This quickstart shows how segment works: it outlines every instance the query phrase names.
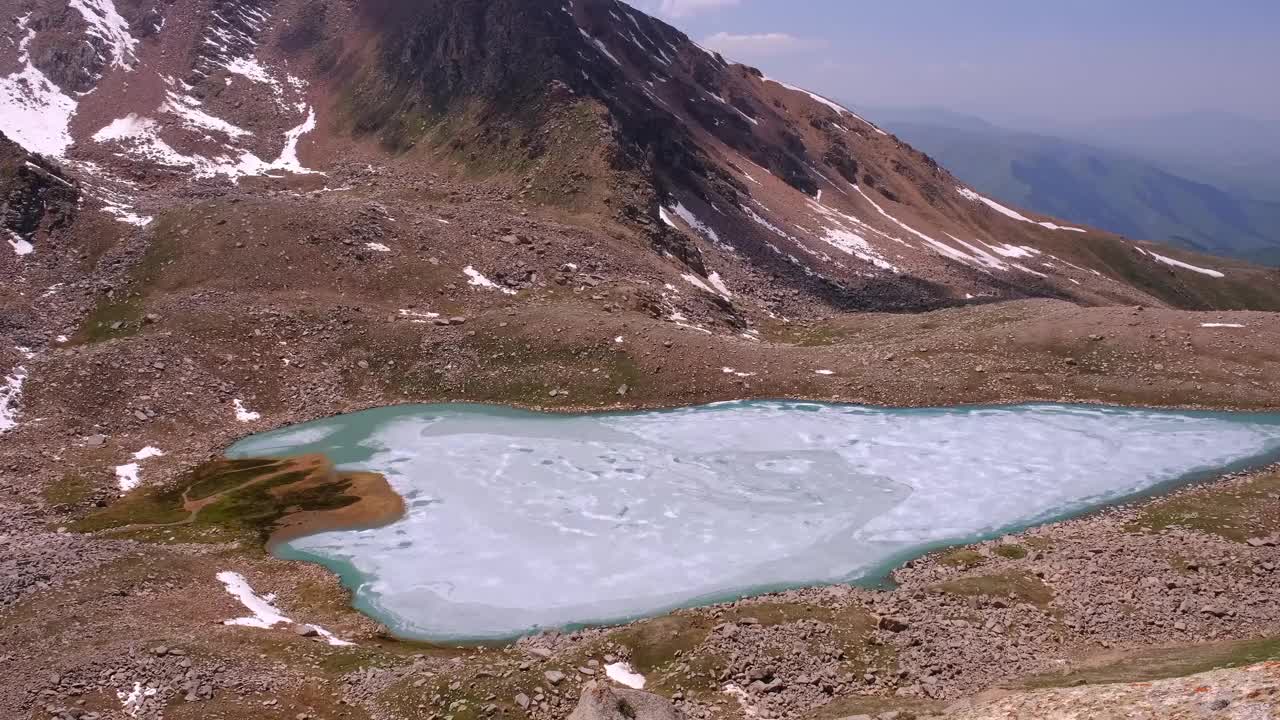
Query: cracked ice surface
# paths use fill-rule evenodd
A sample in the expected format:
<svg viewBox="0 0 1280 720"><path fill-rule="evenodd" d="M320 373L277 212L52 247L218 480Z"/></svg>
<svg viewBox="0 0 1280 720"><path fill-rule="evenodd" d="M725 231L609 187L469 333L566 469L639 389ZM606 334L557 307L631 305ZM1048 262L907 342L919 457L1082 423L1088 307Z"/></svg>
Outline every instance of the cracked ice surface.
<svg viewBox="0 0 1280 720"><path fill-rule="evenodd" d="M539 627L630 618L767 588L876 576L891 564L944 542L974 540L1091 507L1194 473L1260 460L1280 452L1280 416L1146 411L1043 405L996 408L892 410L804 403L754 402L720 404L671 412L555 417L498 409L409 406L373 410L256 436L231 449L237 457L270 447L274 454L324 452L343 467L381 471L406 499L407 517L385 528L325 533L296 540L278 551L327 563L356 585L356 604L404 635L437 639L507 637ZM304 443L283 448L278 437L292 437Z"/></svg>

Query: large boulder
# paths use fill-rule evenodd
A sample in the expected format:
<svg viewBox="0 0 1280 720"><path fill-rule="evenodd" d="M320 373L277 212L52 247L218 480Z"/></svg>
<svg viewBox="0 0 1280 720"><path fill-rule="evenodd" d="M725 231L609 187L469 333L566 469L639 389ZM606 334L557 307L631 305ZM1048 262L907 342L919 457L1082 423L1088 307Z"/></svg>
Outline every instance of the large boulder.
<svg viewBox="0 0 1280 720"><path fill-rule="evenodd" d="M668 700L660 696L643 691L613 687L595 682L590 682L584 688L578 705L568 720L685 720L685 715Z"/></svg>

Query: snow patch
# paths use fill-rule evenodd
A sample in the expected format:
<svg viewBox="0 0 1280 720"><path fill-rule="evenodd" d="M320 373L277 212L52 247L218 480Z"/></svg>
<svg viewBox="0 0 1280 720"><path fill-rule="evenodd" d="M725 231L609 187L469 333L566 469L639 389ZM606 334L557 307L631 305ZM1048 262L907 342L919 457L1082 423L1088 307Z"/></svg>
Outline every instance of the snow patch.
<svg viewBox="0 0 1280 720"><path fill-rule="evenodd" d="M770 78L765 78L765 80L774 82L789 90L805 94L815 101L833 110L838 114L843 113L851 116L867 125L880 135L887 136L888 134L870 122L848 109L822 96L799 87Z"/></svg>
<svg viewBox="0 0 1280 720"><path fill-rule="evenodd" d="M68 6L78 12L89 25L89 33L104 40L111 48L111 65L128 70L133 70L132 64L136 59L136 47L138 42L130 33L128 23L117 11L112 0L69 0Z"/></svg>
<svg viewBox="0 0 1280 720"><path fill-rule="evenodd" d="M135 682L131 691L127 692L121 690L116 692L117 698L121 701L123 712L131 717L137 717L142 710L142 706L146 698L155 696L158 693L155 687L149 687L144 688L141 682Z"/></svg>
<svg viewBox="0 0 1280 720"><path fill-rule="evenodd" d="M63 157L74 141L70 134L69 123L77 108L77 102L65 94L31 63L26 46L36 33L30 29L20 45L22 69L17 72L0 78L0 131L28 151L55 158Z"/></svg>
<svg viewBox="0 0 1280 720"><path fill-rule="evenodd" d="M167 91L166 100L158 109L162 112L166 112L176 115L181 121L184 126L194 129L220 132L233 139L248 135L247 131L233 124L209 114L200 108L202 102L193 96Z"/></svg>
<svg viewBox="0 0 1280 720"><path fill-rule="evenodd" d="M441 314L432 312L422 312L406 309L399 309L398 312L400 316L408 319L415 324L424 324L435 318L439 318Z"/></svg>
<svg viewBox="0 0 1280 720"><path fill-rule="evenodd" d="M518 291L501 286L493 282L471 266L468 266L463 269L464 274L469 278L468 284L474 286L492 290L496 290L508 295L516 295Z"/></svg>
<svg viewBox="0 0 1280 720"><path fill-rule="evenodd" d="M1141 248L1136 248L1139 252L1152 258L1157 262L1171 266L1188 270L1216 278L1222 278L1226 275L1220 271L1193 265Z"/></svg>
<svg viewBox="0 0 1280 720"><path fill-rule="evenodd" d="M610 52L605 44L591 35L583 29L579 28L579 32L603 54L620 67L623 67L619 60Z"/></svg>
<svg viewBox="0 0 1280 720"><path fill-rule="evenodd" d="M711 272L708 276L708 281L711 285L718 293L727 298L732 297L732 294L723 281L718 272Z"/></svg>
<svg viewBox="0 0 1280 720"><path fill-rule="evenodd" d="M153 446L147 446L136 452L133 456L135 460L140 461L156 457L161 457L165 455L165 453L159 449Z"/></svg>
<svg viewBox="0 0 1280 720"><path fill-rule="evenodd" d="M252 615L223 621L223 625L234 625L269 629L280 623L293 623L290 619L282 614L273 604L269 597L259 596L241 574L229 571L224 571L217 574L217 579L223 583L227 592L233 596L252 613Z"/></svg>
<svg viewBox="0 0 1280 720"><path fill-rule="evenodd" d="M872 246L869 241L855 230L868 226L859 219L814 201L809 201L809 206L817 212L825 221L822 226L824 234L819 238L824 242L847 254L851 255L880 269L896 273L901 272Z"/></svg>
<svg viewBox="0 0 1280 720"><path fill-rule="evenodd" d="M1084 233L1088 231L1079 228L1060 226L1054 223L1036 221L1026 217L1018 212L965 187L957 186L957 191L965 198L975 202L981 202L1001 214L1013 219L1023 222L1038 225L1049 229Z"/></svg>
<svg viewBox="0 0 1280 720"><path fill-rule="evenodd" d="M26 239L14 232L10 231L10 238L8 241L15 253L19 257L31 254L34 250L34 246Z"/></svg>
<svg viewBox="0 0 1280 720"><path fill-rule="evenodd" d="M224 584L226 591L237 599L253 614L249 616L226 620L221 624L269 629L280 623L293 624L293 620L283 615L274 605L272 596L259 596L241 574L230 571L222 571L217 574L217 579ZM331 646L351 646L355 644L339 638L322 627L314 624L306 624L302 626L314 631Z"/></svg>
<svg viewBox="0 0 1280 720"><path fill-rule="evenodd" d="M241 399L233 399L233 406L236 420L240 422L251 422L259 420L262 417L260 413L248 410Z"/></svg>
<svg viewBox="0 0 1280 720"><path fill-rule="evenodd" d="M392 250L386 245L381 243L371 242L367 242L364 246L368 249L379 252L389 252Z"/></svg>
<svg viewBox="0 0 1280 720"><path fill-rule="evenodd" d="M1232 323L1201 323L1201 328L1245 328L1246 326L1242 324Z"/></svg>
<svg viewBox="0 0 1280 720"><path fill-rule="evenodd" d="M823 376L831 376L835 374L834 371L824 369L814 370L815 374Z"/></svg>
<svg viewBox="0 0 1280 720"><path fill-rule="evenodd" d="M117 484L121 492L128 492L136 487L140 484L140 467L139 463L135 462L117 466L114 469L117 480Z"/></svg>
<svg viewBox="0 0 1280 720"><path fill-rule="evenodd" d="M22 393L23 385L28 375L26 369L22 366L18 366L13 369L12 373L4 378L4 383L0 385L0 433L4 433L16 427L18 414L18 402Z"/></svg>
<svg viewBox="0 0 1280 720"><path fill-rule="evenodd" d="M160 138L155 120L132 113L112 121L92 136L96 142L117 142L126 148L129 155L167 166L189 168L194 178L202 178L223 175L236 182L240 177L258 175L277 177L272 171L283 171L299 174L323 174L302 166L297 155L297 146L301 136L316 128L315 110L307 105L307 115L301 124L285 132L285 144L278 158L269 163L248 152L242 152L237 159L227 155L211 157L183 154ZM218 119L207 116L212 123Z"/></svg>
<svg viewBox="0 0 1280 720"><path fill-rule="evenodd" d="M606 676L613 681L630 688L640 690L644 688L646 684L646 680L644 676L638 673L626 662L615 662L605 666Z"/></svg>
<svg viewBox="0 0 1280 720"><path fill-rule="evenodd" d="M692 229L705 238L723 249L732 251L731 246L724 242L712 228L703 222L681 203L677 203L671 210ZM677 227L668 216L664 221L673 227Z"/></svg>

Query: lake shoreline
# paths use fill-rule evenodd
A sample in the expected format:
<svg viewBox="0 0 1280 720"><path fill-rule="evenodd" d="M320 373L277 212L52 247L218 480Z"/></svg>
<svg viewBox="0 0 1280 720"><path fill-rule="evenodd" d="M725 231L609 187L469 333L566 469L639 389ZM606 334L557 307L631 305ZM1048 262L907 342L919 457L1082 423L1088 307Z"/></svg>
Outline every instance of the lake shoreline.
<svg viewBox="0 0 1280 720"><path fill-rule="evenodd" d="M1241 472L1259 471L1279 459L1275 451L1265 456L1256 456L1211 469L1192 472L1078 511L1038 518L1021 527L1028 529L1046 526L1087 516L1106 513L1116 508L1165 496L1189 487L1211 483L1216 479ZM862 587L878 587L903 566L942 549L960 547L988 540L1002 533L996 533L931 543L926 547L896 554L891 560L861 574L855 582ZM734 598L759 596L790 589L839 584L848 581L818 580L754 588L729 595L693 598L671 608L715 605ZM469 636L443 637L403 632L391 626L391 634L403 640L449 646L482 642L487 645L514 642L527 633L521 632L502 637L490 636L474 639ZM362 583L358 572L337 570L332 563L293 549L283 557L277 552L283 540L274 537L268 549L283 559L319 564L338 576L352 594ZM331 525L321 516L309 524L292 531L286 539L294 539L338 529L353 529L349 526ZM614 626L627 623L630 619L625 617L569 623L568 630L589 626ZM437 410L464 410L456 405L433 404L426 408ZM378 621L386 621L356 602L355 609ZM490 406L475 405L471 408L483 416ZM934 408L940 410L974 410L969 408ZM1008 409L1004 406L980 406L995 409ZM404 404L383 409L404 409ZM1094 406L1100 410L1124 409ZM513 415L521 414L523 409L514 409ZM704 409L726 405L714 404ZM558 413L548 418L564 417ZM387 491L396 493L388 484Z"/></svg>

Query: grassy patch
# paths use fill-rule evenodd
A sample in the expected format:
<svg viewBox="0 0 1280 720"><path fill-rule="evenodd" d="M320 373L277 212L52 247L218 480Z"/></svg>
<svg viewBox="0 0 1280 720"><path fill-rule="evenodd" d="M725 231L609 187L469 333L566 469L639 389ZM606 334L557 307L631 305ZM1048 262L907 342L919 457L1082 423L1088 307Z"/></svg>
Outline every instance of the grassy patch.
<svg viewBox="0 0 1280 720"><path fill-rule="evenodd" d="M672 615L652 619L630 626L610 635L609 639L631 650L631 664L639 673L647 675L656 674L683 655L688 653L702 644L716 623L715 619L699 614L690 613Z"/></svg>
<svg viewBox="0 0 1280 720"><path fill-rule="evenodd" d="M86 500L92 495L95 488L93 481L78 472L73 471L65 474L58 480L46 486L42 492L45 501L52 505L76 505Z"/></svg>
<svg viewBox="0 0 1280 720"><path fill-rule="evenodd" d="M1250 538L1280 532L1280 501L1275 500L1280 493L1280 471L1257 475L1247 483L1226 485L1219 488L1172 497L1152 503L1126 528L1133 532L1160 532L1173 527L1188 528L1241 543Z"/></svg>
<svg viewBox="0 0 1280 720"><path fill-rule="evenodd" d="M779 324L765 328L769 340L804 347L825 347L839 344L848 339L850 334L848 330L823 325L813 326L799 326L788 324Z"/></svg>
<svg viewBox="0 0 1280 720"><path fill-rule="evenodd" d="M962 578L934 585L930 589L945 593L966 596L983 596L1002 597L1031 603L1041 607L1048 605L1053 599L1052 590L1039 579L1024 573L1004 573L992 575Z"/></svg>
<svg viewBox="0 0 1280 720"><path fill-rule="evenodd" d="M244 484L280 467L280 461L269 459L238 459L206 464L193 470L193 480L186 492L187 500L201 500Z"/></svg>
<svg viewBox="0 0 1280 720"><path fill-rule="evenodd" d="M180 522L188 517L189 513L183 508L181 487L157 489L141 488L130 493L117 502L74 523L72 529L81 532L93 532L134 525L154 525Z"/></svg>
<svg viewBox="0 0 1280 720"><path fill-rule="evenodd" d="M1010 559L1024 559L1028 554L1027 549L1021 545L1013 544L1002 544L995 549L995 553L1002 557Z"/></svg>
<svg viewBox="0 0 1280 720"><path fill-rule="evenodd" d="M208 463L191 472L186 481L173 487L140 489L112 505L79 521L74 529L85 532L124 528L135 539L163 542L223 542L242 538L265 541L286 517L298 513L321 512L344 508L360 501L360 497L347 493L353 482L352 477L335 474L327 462L307 462L296 460L225 460Z"/></svg>
<svg viewBox="0 0 1280 720"><path fill-rule="evenodd" d="M1081 667L1068 673L1036 675L1018 684L1026 687L1037 688L1070 686L1074 685L1142 682L1186 676L1217 669L1247 666L1263 662L1280 660L1280 636L1252 640L1199 644L1143 650L1118 656L1114 654L1105 656L1095 663L1085 662L1086 667Z"/></svg>
<svg viewBox="0 0 1280 720"><path fill-rule="evenodd" d="M103 297L82 323L73 341L77 343L93 343L135 335L140 331L144 314L142 296L130 295L124 298Z"/></svg>
<svg viewBox="0 0 1280 720"><path fill-rule="evenodd" d="M983 564L988 560L983 555L971 549L962 548L945 552L939 558L940 564L967 569L975 568Z"/></svg>

